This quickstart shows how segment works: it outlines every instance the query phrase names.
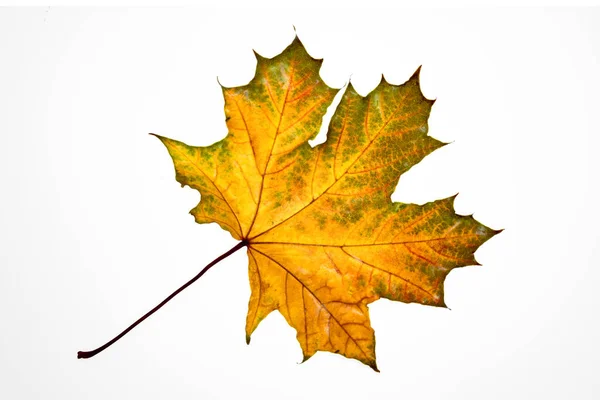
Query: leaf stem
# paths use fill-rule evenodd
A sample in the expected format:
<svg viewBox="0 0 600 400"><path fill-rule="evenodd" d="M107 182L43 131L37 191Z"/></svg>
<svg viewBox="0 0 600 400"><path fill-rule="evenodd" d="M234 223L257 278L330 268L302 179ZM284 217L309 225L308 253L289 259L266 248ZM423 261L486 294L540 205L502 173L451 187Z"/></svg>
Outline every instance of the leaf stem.
<svg viewBox="0 0 600 400"><path fill-rule="evenodd" d="M228 251L215 259L207 265L195 276L175 291L156 306L132 324L118 335L108 342L94 350L90 351L78 351L77 356L78 359L85 359L90 358L101 352L109 347L120 339L142 322L165 305L167 303L177 295L201 277L213 266L222 260L226 258L240 249L248 245L248 241L244 239Z"/></svg>

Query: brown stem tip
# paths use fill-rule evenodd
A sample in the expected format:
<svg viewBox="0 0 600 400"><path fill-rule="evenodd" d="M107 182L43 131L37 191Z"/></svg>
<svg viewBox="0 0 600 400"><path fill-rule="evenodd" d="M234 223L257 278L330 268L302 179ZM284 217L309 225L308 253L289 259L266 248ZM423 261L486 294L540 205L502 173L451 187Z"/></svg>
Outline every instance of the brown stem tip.
<svg viewBox="0 0 600 400"><path fill-rule="evenodd" d="M138 325L161 308L177 295L197 280L209 270L213 266L222 260L226 258L240 249L248 245L248 240L244 239L235 246L225 253L218 257L206 266L195 276L175 291L156 306L132 324L118 335L108 342L94 350L90 351L78 351L77 356L78 359L85 359L90 358L101 352L116 342Z"/></svg>

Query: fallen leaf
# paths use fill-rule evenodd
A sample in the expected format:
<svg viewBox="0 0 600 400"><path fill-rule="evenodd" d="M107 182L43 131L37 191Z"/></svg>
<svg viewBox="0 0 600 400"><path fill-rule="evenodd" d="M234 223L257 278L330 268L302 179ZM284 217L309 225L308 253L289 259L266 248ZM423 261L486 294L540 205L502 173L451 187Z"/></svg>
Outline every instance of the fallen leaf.
<svg viewBox="0 0 600 400"><path fill-rule="evenodd" d="M159 136L173 158L177 181L201 192L201 202L190 212L198 223L216 223L247 245L251 294L246 324L247 341L262 319L277 309L295 330L306 360L318 351L329 351L356 359L376 370L374 331L370 325L368 304L380 298L445 308L443 280L453 268L477 264L473 254L480 245L497 233L468 216L456 215L453 209L453 197L421 205L392 202L390 198L402 174L444 144L428 135L427 120L434 101L424 98L419 86L419 70L403 85L393 85L384 80L364 98L349 84L330 122L326 142L313 148L308 143L319 131L323 117L337 92L325 84L319 75L321 60L312 59L297 38L281 54L271 59L259 56L255 76L246 86L223 88L228 136L209 147L196 147Z"/></svg>

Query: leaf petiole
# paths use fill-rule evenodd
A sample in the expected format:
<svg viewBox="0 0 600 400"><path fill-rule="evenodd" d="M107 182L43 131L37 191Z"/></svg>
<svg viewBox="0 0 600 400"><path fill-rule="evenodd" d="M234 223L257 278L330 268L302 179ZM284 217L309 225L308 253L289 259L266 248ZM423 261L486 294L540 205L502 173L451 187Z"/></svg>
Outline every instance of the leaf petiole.
<svg viewBox="0 0 600 400"><path fill-rule="evenodd" d="M248 245L248 240L242 240L235 246L225 253L215 259L207 265L195 276L175 291L156 306L132 324L118 335L108 342L94 350L88 351L78 351L77 356L78 359L85 359L90 358L101 352L109 347L120 339L142 322L165 305L167 303L177 295L197 280L203 275L213 266L222 260L226 258L240 249Z"/></svg>

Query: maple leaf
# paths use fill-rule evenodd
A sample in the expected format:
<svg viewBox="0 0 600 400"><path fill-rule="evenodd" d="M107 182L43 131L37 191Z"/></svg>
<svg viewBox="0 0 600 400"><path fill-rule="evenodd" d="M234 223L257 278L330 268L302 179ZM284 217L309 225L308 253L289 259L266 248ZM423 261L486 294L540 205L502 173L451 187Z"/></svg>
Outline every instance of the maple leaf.
<svg viewBox="0 0 600 400"><path fill-rule="evenodd" d="M281 54L271 59L257 55L256 75L243 87L223 87L228 136L209 147L193 147L178 141L159 136L173 158L177 181L201 192L201 202L190 212L198 223L215 222L247 245L251 291L246 326L247 342L260 321L277 309L295 330L306 361L319 350L337 353L356 359L376 369L374 332L369 321L368 304L380 298L444 307L443 281L453 268L476 264L473 254L478 247L497 232L482 225L470 216L460 216L453 212L453 197L421 205L392 202L390 197L401 175L444 144L428 135L427 119L434 101L424 98L419 86L419 70L403 85L391 85L384 80L364 98L349 84L331 120L326 142L313 148L308 143L319 131L323 116L337 91L328 87L318 75L322 60L312 59L297 38Z"/></svg>
<svg viewBox="0 0 600 400"><path fill-rule="evenodd" d="M256 75L246 86L223 88L228 135L222 140L207 147L189 146L179 141L156 135L167 148L174 162L177 181L199 191L202 199L190 212L198 223L217 223L240 242L208 265L196 276L112 340L94 351L78 352L78 358L90 358L110 346L199 278L213 265L243 247L247 247L251 295L246 323L247 343L261 321L274 310L278 310L295 330L306 361L318 351L329 351L356 359L376 370L374 331L370 325L368 304L380 298L444 307L444 279L453 268L477 264L473 254L479 246L498 232L479 223L471 216L457 215L453 209L453 197L421 205L392 202L390 197L401 175L444 144L428 135L427 119L434 101L424 98L419 86L419 70L403 85L393 85L383 81L364 98L349 83L331 120L325 142L312 148L307 141L317 135L324 115L338 90L329 88L318 75L322 60L312 59L297 38L277 57L266 59L257 54Z"/></svg>

